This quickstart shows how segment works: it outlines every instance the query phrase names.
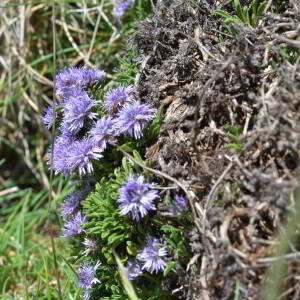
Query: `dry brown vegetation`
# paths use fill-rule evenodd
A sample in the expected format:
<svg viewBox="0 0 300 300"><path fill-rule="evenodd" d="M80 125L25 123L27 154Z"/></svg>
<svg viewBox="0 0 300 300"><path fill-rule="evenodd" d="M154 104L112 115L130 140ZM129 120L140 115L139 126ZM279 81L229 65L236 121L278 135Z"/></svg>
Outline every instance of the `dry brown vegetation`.
<svg viewBox="0 0 300 300"><path fill-rule="evenodd" d="M133 41L143 59L138 89L143 100L158 107L163 105L165 112L158 141L147 152L147 156L152 162L154 167L170 175L188 187L192 205L196 213L194 220L197 226L188 238L193 252L193 257L188 266L187 273L182 276L183 299L240 299L261 299L260 290L265 280L267 267L279 258L271 256L276 252L278 242L275 237L284 230L288 213L295 209L294 190L298 184L299 174L300 130L300 75L299 52L300 48L299 33L300 9L299 3L291 1L282 14L266 13L255 29L242 23L231 25L231 33L225 30L223 19L210 13L213 6L198 4L192 1L176 1L160 1L152 17L141 23ZM299 299L300 287L299 242L296 238L283 259L288 267L287 280L282 282L280 299Z"/></svg>

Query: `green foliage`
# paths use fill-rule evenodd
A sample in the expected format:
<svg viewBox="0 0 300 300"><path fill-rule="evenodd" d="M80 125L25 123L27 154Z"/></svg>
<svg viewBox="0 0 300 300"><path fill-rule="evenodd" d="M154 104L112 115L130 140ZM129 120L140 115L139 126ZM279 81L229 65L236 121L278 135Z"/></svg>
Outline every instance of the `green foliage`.
<svg viewBox="0 0 300 300"><path fill-rule="evenodd" d="M133 50L129 50L126 56L121 58L120 56L119 61L119 68L116 73L114 81L121 83L132 84L134 84L135 78L139 70L139 64L135 62L134 63L134 58L138 57L137 56L137 53Z"/></svg>
<svg viewBox="0 0 300 300"><path fill-rule="evenodd" d="M130 300L137 300L139 299L136 294L132 284L131 283L128 279L127 275L125 272L124 267L120 259L116 253L114 253L118 266L120 275L122 280L122 284L123 284L125 291L126 289L127 295L128 295Z"/></svg>
<svg viewBox="0 0 300 300"><path fill-rule="evenodd" d="M36 192L31 188L19 190L0 197L0 203L1 207L0 214L0 270L0 299L18 299L18 296L9 298L8 294L26 295L27 299L53 299L58 298L56 285L50 285L49 282L55 282L55 271L53 267L53 257L51 251L50 231L56 230L59 236L61 230L57 226L57 215L54 213L48 214L48 194L46 190ZM64 285L64 296L66 300L68 294L73 294L76 298L76 292L75 279L72 275L63 258L68 255L68 250L67 241L63 239L55 239L57 248L59 252L58 262L61 268L61 276L65 278ZM67 186L63 186L63 188L56 198L51 202L54 208L70 190ZM53 183L53 191L57 193L57 187L61 182L61 177L56 177ZM16 182L12 180L5 183L7 189L16 187Z"/></svg>
<svg viewBox="0 0 300 300"><path fill-rule="evenodd" d="M175 258L182 261L183 262L188 258L190 257L190 253L188 249L186 247L184 240L184 232L185 228L176 226L169 224L168 224L161 226L160 229L163 233L164 231L165 238L168 242L168 244L171 248L173 253L172 253Z"/></svg>
<svg viewBox="0 0 300 300"><path fill-rule="evenodd" d="M114 174L107 178L103 176L100 182L96 184L95 191L91 193L82 203L84 215L88 217L88 222L84 226L87 236L92 239L98 241L100 254L97 253L98 257L102 263L99 268L97 278L103 283L97 286L94 291L95 295L99 295L100 299L125 299L123 290L120 281L114 255L115 249L123 258L127 256L126 252L128 241L134 240L137 234L137 230L132 222L128 222L127 218L120 215L116 200L118 199L118 191L120 187L126 179L129 173L133 172L132 166L123 159L123 165L127 168L119 168L115 169Z"/></svg>
<svg viewBox="0 0 300 300"><path fill-rule="evenodd" d="M101 246L102 244L101 253L105 258L107 263L110 264L114 263L114 259L113 250L119 246L123 249L126 249L126 240L132 240L134 235L137 233L135 227L127 221L125 217L121 217L119 211L117 202L119 188L128 176L130 169L129 167L127 172L118 168L115 170L114 175L109 178L102 178L95 188L95 192L91 193L83 202L83 213L88 217L88 222L84 227L88 236L96 238L101 238Z"/></svg>
<svg viewBox="0 0 300 300"><path fill-rule="evenodd" d="M148 235L162 238L162 240L167 242L170 257L174 259L168 262L163 274L154 274L146 273L134 281L136 288L137 295L142 299L173 299L168 291L162 291L160 283L163 277L170 278L178 276L175 271L179 264L185 265L192 255L186 245L184 234L186 230L190 230L191 223L177 218L164 222L155 216L145 218L138 223L132 221L131 216L121 216L117 201L120 188L126 180L129 174L136 173L144 173L142 169L125 157L123 157L120 167L116 168L112 174L106 177L102 177L96 185L95 190L82 202L83 212L89 221L84 226L88 238L98 241L99 249L96 254L95 261L99 259L102 263L97 272L97 277L102 284L96 286L93 293L97 299L125 299L121 283L122 281L126 291L133 291L133 287L129 284L122 272L122 265L126 263L128 259L133 259L144 246L145 239ZM136 161L145 164L141 155L137 150L132 149L132 155ZM82 256L78 262L86 259ZM116 259L115 252L119 258Z"/></svg>
<svg viewBox="0 0 300 300"><path fill-rule="evenodd" d="M161 106L157 111L156 117L155 118L149 126L146 131L145 136L147 141L152 141L157 138L160 132L161 120L161 119L163 115L163 106Z"/></svg>
<svg viewBox="0 0 300 300"><path fill-rule="evenodd" d="M233 15L223 10L216 10L212 12L215 14L221 16L224 18L225 26L230 33L234 35L234 30L230 24L235 23L242 23L250 25L252 27L256 27L258 24L259 18L263 16L267 5L267 1L255 0L253 0L249 7L245 5L244 7L241 7L240 0L233 0L232 3L233 7L236 11L236 15Z"/></svg>
<svg viewBox="0 0 300 300"><path fill-rule="evenodd" d="M238 152L244 151L244 138L242 134L242 127L239 126L225 125L224 128L228 133L226 136L229 140L229 142L226 146L225 144L225 148L230 149L236 150Z"/></svg>

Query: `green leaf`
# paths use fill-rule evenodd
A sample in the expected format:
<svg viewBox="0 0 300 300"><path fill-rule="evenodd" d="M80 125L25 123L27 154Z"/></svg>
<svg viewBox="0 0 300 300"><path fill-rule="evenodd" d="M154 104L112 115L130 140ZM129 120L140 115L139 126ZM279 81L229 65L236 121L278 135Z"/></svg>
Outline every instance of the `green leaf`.
<svg viewBox="0 0 300 300"><path fill-rule="evenodd" d="M144 164L144 163L138 151L137 150L133 150L133 156L135 159L137 161L142 164Z"/></svg>
<svg viewBox="0 0 300 300"><path fill-rule="evenodd" d="M223 10L214 10L213 13L217 15L221 16L227 19L228 18L232 18L233 16L227 12Z"/></svg>
<svg viewBox="0 0 300 300"><path fill-rule="evenodd" d="M234 4L236 11L237 16L243 21L241 22L245 22L243 14L240 3L240 0L234 0Z"/></svg>
<svg viewBox="0 0 300 300"><path fill-rule="evenodd" d="M233 143L231 143L226 145L225 144L224 148L229 149L233 149L240 152L244 150L242 145Z"/></svg>
<svg viewBox="0 0 300 300"><path fill-rule="evenodd" d="M129 173L128 162L127 156L126 158L125 155L122 159L122 166L126 173Z"/></svg>
<svg viewBox="0 0 300 300"><path fill-rule="evenodd" d="M238 136L241 135L241 134L243 130L241 126L235 126L229 125L225 125L224 128L224 130L228 131L230 133L234 136Z"/></svg>
<svg viewBox="0 0 300 300"><path fill-rule="evenodd" d="M101 233L101 238L104 239L106 239L110 234L110 232L108 231L104 232Z"/></svg>
<svg viewBox="0 0 300 300"><path fill-rule="evenodd" d="M243 17L244 23L249 24L250 24L249 10L247 6L246 6L242 9L243 13Z"/></svg>
<svg viewBox="0 0 300 300"><path fill-rule="evenodd" d="M161 231L162 230L166 232L182 232L182 230L178 228L176 228L170 225L164 225L161 227Z"/></svg>
<svg viewBox="0 0 300 300"><path fill-rule="evenodd" d="M119 145L119 149L124 150L126 152L132 153L135 148L135 142L128 142L124 144L120 146Z"/></svg>
<svg viewBox="0 0 300 300"><path fill-rule="evenodd" d="M224 17L225 20L224 21L226 24L231 23L241 23L242 21L239 17L235 16L234 16L222 10L217 10L213 11L214 14L219 15L223 17ZM233 34L231 29L226 26L227 30L232 34Z"/></svg>
<svg viewBox="0 0 300 300"><path fill-rule="evenodd" d="M163 274L165 278L176 266L177 264L178 266L178 262L176 261L171 261L167 263L167 267L165 268Z"/></svg>
<svg viewBox="0 0 300 300"><path fill-rule="evenodd" d="M257 11L257 17L263 16L265 11L266 5L267 7L267 2L266 1L262 2L259 6L259 7Z"/></svg>
<svg viewBox="0 0 300 300"><path fill-rule="evenodd" d="M120 242L120 241L125 240L125 236L122 234L113 233L113 234L108 237L108 245L117 244L121 243Z"/></svg>
<svg viewBox="0 0 300 300"><path fill-rule="evenodd" d="M252 14L253 12L256 16L257 13L258 5L259 0L253 0L252 3Z"/></svg>

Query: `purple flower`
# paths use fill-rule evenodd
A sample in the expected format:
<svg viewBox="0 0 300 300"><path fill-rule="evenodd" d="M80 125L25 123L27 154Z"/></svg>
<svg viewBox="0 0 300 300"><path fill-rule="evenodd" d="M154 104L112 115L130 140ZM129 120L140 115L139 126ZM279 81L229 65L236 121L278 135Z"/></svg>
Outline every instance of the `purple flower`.
<svg viewBox="0 0 300 300"><path fill-rule="evenodd" d="M82 226L86 221L85 217L82 213L78 212L74 218L75 219L70 220L66 223L64 225L64 237L69 237L74 236L83 232L84 232L84 229L81 228L81 224Z"/></svg>
<svg viewBox="0 0 300 300"><path fill-rule="evenodd" d="M97 81L103 80L106 76L106 74L104 71L95 69L84 68L80 69L82 70L84 83L83 83L84 85L96 82Z"/></svg>
<svg viewBox="0 0 300 300"><path fill-rule="evenodd" d="M87 188L83 188L78 190L77 190L72 193L65 198L62 208L61 215L65 218L71 215L73 215L78 211L80 203L80 201L84 199L88 190Z"/></svg>
<svg viewBox="0 0 300 300"><path fill-rule="evenodd" d="M134 0L120 0L115 2L115 6L113 12L113 13L119 23L121 17L124 15L125 11L129 9L129 7L133 6L134 4Z"/></svg>
<svg viewBox="0 0 300 300"><path fill-rule="evenodd" d="M133 175L129 175L127 182L120 189L120 199L116 202L120 203L121 209L120 214L125 215L131 212L133 220L139 221L143 217L148 214L148 211L156 209L153 203L155 199L159 197L158 195L158 191L150 188L154 185L145 183L144 182L144 176L140 175L137 179Z"/></svg>
<svg viewBox="0 0 300 300"><path fill-rule="evenodd" d="M52 163L53 169L55 172L55 174L59 173L63 173L66 175L70 173L70 168L67 160L68 156L69 145L72 143L71 138L72 137L66 138L66 136L60 136L55 139L53 147L53 159ZM48 163L51 167L51 151L49 151L48 156Z"/></svg>
<svg viewBox="0 0 300 300"><path fill-rule="evenodd" d="M143 262L144 264L142 268L142 270L146 270L152 273L155 271L157 274L159 270L163 270L165 266L166 262L162 258L167 255L167 248L166 246L162 247L160 245L161 241L157 239L153 238L148 238L146 247L143 249L141 253L137 255L137 259Z"/></svg>
<svg viewBox="0 0 300 300"><path fill-rule="evenodd" d="M54 106L52 103L51 105L46 108L44 114L43 118L42 116L41 118L46 128L49 129L52 127L54 118L53 118L55 113Z"/></svg>
<svg viewBox="0 0 300 300"><path fill-rule="evenodd" d="M143 274L143 272L139 263L140 262L134 261L128 261L128 263L127 267L124 268L125 272L128 274L128 278L129 280L133 280L139 276Z"/></svg>
<svg viewBox="0 0 300 300"><path fill-rule="evenodd" d="M56 96L64 98L66 94L74 89L80 89L90 83L94 83L94 82L99 80L103 80L105 76L105 72L100 70L96 70L85 68L68 67L64 69L56 75Z"/></svg>
<svg viewBox="0 0 300 300"><path fill-rule="evenodd" d="M98 260L95 266L93 266L86 262L80 265L80 267L78 273L79 279L78 284L80 288L84 290L84 300L88 300L90 297L92 291L92 287L95 283L96 284L101 282L96 278L96 272L101 263Z"/></svg>
<svg viewBox="0 0 300 300"><path fill-rule="evenodd" d="M59 137L54 141L53 164L53 170L57 173L64 173L66 176L76 169L78 169L80 176L93 172L92 160L99 160L103 156L101 153L103 150L95 145L90 138L85 138L81 140L70 140L64 135ZM48 164L51 165L51 152L49 152L48 157L49 159Z"/></svg>
<svg viewBox="0 0 300 300"><path fill-rule="evenodd" d="M127 103L120 111L117 116L116 123L117 129L121 133L127 133L133 137L138 138L142 137L143 133L142 132L149 122L154 118L154 114L156 113L156 109L152 108L146 104L141 104L137 101L132 101L131 103Z"/></svg>
<svg viewBox="0 0 300 300"><path fill-rule="evenodd" d="M118 141L115 137L117 134L115 130L115 120L110 117L102 117L101 119L97 121L91 129L89 134L94 143L99 147L99 148L104 149L107 147L107 143L115 143Z"/></svg>
<svg viewBox="0 0 300 300"><path fill-rule="evenodd" d="M60 127L60 130L61 134L59 136L59 140L60 140L62 144L68 145L72 143L76 140L76 133L72 131L68 128L68 124L64 122L63 122Z"/></svg>
<svg viewBox="0 0 300 300"><path fill-rule="evenodd" d="M104 156L100 153L104 150L94 145L93 141L89 138L83 138L85 139L75 141L67 147L68 149L66 160L70 171L77 169L79 170L79 175L81 176L93 172L92 160L98 160Z"/></svg>
<svg viewBox="0 0 300 300"><path fill-rule="evenodd" d="M97 103L96 101L90 98L86 92L80 89L73 89L72 93L69 94L67 99L64 104L64 122L66 127L71 131L76 132L83 127L85 119L86 118L92 119L96 118L96 113L90 111L92 107L94 107Z"/></svg>
<svg viewBox="0 0 300 300"><path fill-rule="evenodd" d="M176 195L175 198L170 206L170 210L174 215L178 216L187 211L188 211L188 204L187 199L183 196Z"/></svg>
<svg viewBox="0 0 300 300"><path fill-rule="evenodd" d="M106 94L104 98L104 106L105 108L108 112L113 113L119 111L120 107L126 103L130 102L134 100L134 94L135 90L133 86L124 84L116 88L112 89L109 90Z"/></svg>

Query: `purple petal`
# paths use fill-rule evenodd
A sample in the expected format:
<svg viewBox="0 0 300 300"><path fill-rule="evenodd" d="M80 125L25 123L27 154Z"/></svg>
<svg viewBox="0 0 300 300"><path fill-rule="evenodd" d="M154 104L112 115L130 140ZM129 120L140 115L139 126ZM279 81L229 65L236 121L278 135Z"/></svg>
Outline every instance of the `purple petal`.
<svg viewBox="0 0 300 300"><path fill-rule="evenodd" d="M84 216L82 213L78 212L74 218L75 219L70 220L66 223L64 225L64 237L69 237L77 235L85 231L81 228L81 224L82 226L86 221L85 217Z"/></svg>
<svg viewBox="0 0 300 300"><path fill-rule="evenodd" d="M126 103L128 103L134 100L134 98L135 88L131 85L125 85L125 84L110 90L106 93L104 100L104 106L107 111L111 113L119 111L120 108Z"/></svg>
<svg viewBox="0 0 300 300"><path fill-rule="evenodd" d="M152 108L146 104L141 104L137 101L132 101L131 103L125 104L123 108L120 111L117 116L116 122L117 130L121 133L127 133L138 140L143 134L143 130L154 117L155 113L156 113L156 109Z"/></svg>
<svg viewBox="0 0 300 300"><path fill-rule="evenodd" d="M91 129L89 133L90 136L93 141L99 148L104 149L107 147L107 144L112 143L117 143L117 138L116 140L117 133L115 129L115 120L110 117L103 117L95 123Z"/></svg>
<svg viewBox="0 0 300 300"><path fill-rule="evenodd" d="M64 121L65 125L70 131L74 132L78 132L79 129L83 127L86 118L91 119L95 119L97 114L90 111L97 103L95 100L91 99L85 91L76 89L71 92L68 96L67 100L64 104Z"/></svg>
<svg viewBox="0 0 300 300"><path fill-rule="evenodd" d="M126 183L120 189L120 199L116 202L120 203L121 210L120 213L121 215L125 215L131 212L133 220L139 221L141 217L142 218L147 215L150 210L154 210L156 209L154 205L154 200L158 198L158 191L150 188L153 188L153 184L144 183L144 178L141 174L137 179L132 175L130 175Z"/></svg>
<svg viewBox="0 0 300 300"><path fill-rule="evenodd" d="M140 254L138 254L137 259L144 263L142 270L146 270L150 272L151 273L156 272L154 273L158 273L159 270L163 270L166 264L163 258L163 257L167 255L167 247L161 247L160 245L161 241L157 239L153 238L149 237L151 238L148 238L146 247L142 250Z"/></svg>

